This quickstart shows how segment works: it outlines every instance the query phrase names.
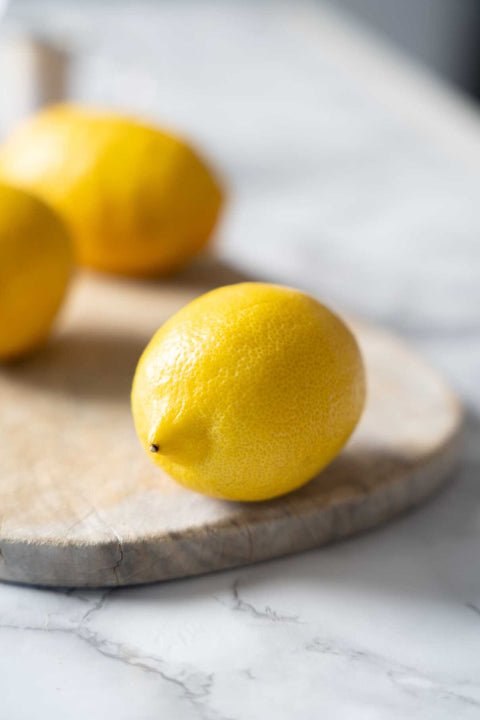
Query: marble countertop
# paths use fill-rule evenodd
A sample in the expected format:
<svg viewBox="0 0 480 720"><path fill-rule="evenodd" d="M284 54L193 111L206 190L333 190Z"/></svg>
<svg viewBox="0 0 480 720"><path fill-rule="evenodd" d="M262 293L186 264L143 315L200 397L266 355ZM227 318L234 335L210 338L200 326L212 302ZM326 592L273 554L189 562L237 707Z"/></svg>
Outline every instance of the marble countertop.
<svg viewBox="0 0 480 720"><path fill-rule="evenodd" d="M20 0L11 7L6 23L39 32L72 49L72 97L133 109L180 129L207 150L230 181L232 199L219 235L219 252L228 260L257 274L309 289L337 307L377 320L407 337L448 376L468 407L464 463L451 484L427 504L388 526L334 546L250 567L203 577L136 588L102 591L40 589L0 584L0 716L6 720L105 720L199 719L204 720L326 719L339 720L468 720L480 717L480 317L480 216L479 210L480 122L476 109L330 14L320 4L251 2L82 3Z"/></svg>

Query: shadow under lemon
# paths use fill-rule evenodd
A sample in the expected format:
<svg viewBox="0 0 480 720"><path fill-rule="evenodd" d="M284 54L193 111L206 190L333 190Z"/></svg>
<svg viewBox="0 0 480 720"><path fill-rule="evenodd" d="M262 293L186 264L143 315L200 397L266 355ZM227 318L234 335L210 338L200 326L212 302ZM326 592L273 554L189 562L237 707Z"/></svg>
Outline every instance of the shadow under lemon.
<svg viewBox="0 0 480 720"><path fill-rule="evenodd" d="M140 355L156 330L172 315L197 296L223 285L249 281L250 277L218 259L207 256L190 265L174 277L163 280L134 280L90 273L79 273L73 284L70 297L59 327L55 328L46 345L34 354L3 367L0 372L14 380L35 385L53 393L69 394L79 399L128 402L133 375Z"/></svg>
<svg viewBox="0 0 480 720"><path fill-rule="evenodd" d="M3 482L0 486L0 505L4 516L26 526L72 521L73 525L93 507L96 513L139 492L183 493L188 492L175 483L146 457L135 434L130 408L130 390L138 359L154 333L168 318L197 296L225 284L248 281L249 277L220 260L206 255L174 277L161 280L137 280L79 271L73 281L69 296L58 323L44 346L31 355L0 367L0 395L8 428L0 435L0 455Z"/></svg>
<svg viewBox="0 0 480 720"><path fill-rule="evenodd" d="M10 506L9 515L23 518L24 522L34 524L79 518L92 507L97 512L139 492L188 493L153 465L142 450L134 431L129 402L132 379L140 354L155 331L173 314L197 296L222 285L252 279L221 261L207 256L174 278L160 281L140 281L79 272L59 326L43 350L23 360L0 369L0 386L6 398L5 412L13 415L17 410L19 430L0 442L13 468L19 468L26 476L19 485L12 473L12 487L5 483L0 490L0 504ZM297 504L324 498L325 505L373 490L372 481L377 484L397 473L400 477L406 469L404 459L354 442L325 470L307 485L287 497L293 513ZM237 504L246 518L264 517L270 506L273 513L278 503L285 503L285 498L254 504Z"/></svg>

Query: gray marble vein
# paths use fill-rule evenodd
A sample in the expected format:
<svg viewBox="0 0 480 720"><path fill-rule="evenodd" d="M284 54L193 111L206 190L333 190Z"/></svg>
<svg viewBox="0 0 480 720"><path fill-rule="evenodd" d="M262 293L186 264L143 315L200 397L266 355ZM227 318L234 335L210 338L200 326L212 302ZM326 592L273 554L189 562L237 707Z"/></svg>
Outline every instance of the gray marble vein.
<svg viewBox="0 0 480 720"><path fill-rule="evenodd" d="M468 407L463 466L452 483L428 503L388 526L337 545L236 571L150 586L104 592L49 590L4 584L0 586L0 661L1 717L10 720L105 720L199 719L204 720L319 720L477 720L480 716L480 262L479 168L457 155L449 135L424 132L425 107L417 111L418 123L407 121L400 102L394 109L383 99L393 88L380 86L353 57L349 35L344 43L319 4L258 2L84 2L52 0L16 0L6 16L11 28L26 27L70 48L73 58L71 77L73 98L134 110L175 127L201 145L229 179L231 197L218 238L218 253L254 277L266 277L310 290L337 307L377 320L407 337L449 379ZM378 48L377 65L388 65L390 59ZM117 565L122 562L122 543L119 537Z"/></svg>

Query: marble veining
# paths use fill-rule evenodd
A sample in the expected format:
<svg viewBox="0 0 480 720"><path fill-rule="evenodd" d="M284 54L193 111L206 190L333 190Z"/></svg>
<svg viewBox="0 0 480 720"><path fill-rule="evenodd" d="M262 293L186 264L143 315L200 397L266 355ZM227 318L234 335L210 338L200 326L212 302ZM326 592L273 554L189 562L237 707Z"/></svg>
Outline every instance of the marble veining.
<svg viewBox="0 0 480 720"><path fill-rule="evenodd" d="M250 716L240 705L239 712L232 714L223 708L222 695L228 693L229 683L242 686L246 682L273 689L271 672L267 666L269 661L275 666L278 662L275 658L253 657L245 668L241 664L228 672L221 666L211 671L188 660L178 662L138 646L134 630L135 618L127 630L128 641L121 637L115 637L115 631L107 622L102 628L102 615L109 616L109 603L114 602L118 591L41 591L24 589L11 586L8 590L18 595L19 606L15 612L2 613L0 632L16 631L31 637L31 642L35 642L35 634L46 633L53 642L56 635L64 634L82 642L109 663L120 663L133 670L153 677L158 690L168 696L174 707L183 708L186 717L196 717L209 720L233 720ZM221 583L225 588L223 594L211 597L228 610L227 616L242 616L240 628L235 619L227 621L241 633L241 627L259 629L259 635L265 639L275 626L284 626L272 645L281 656L290 655L286 662L299 668L315 666L321 677L327 671L337 677L354 677L354 684L367 682L373 693L380 688L382 693L388 692L396 703L437 709L438 717L476 717L480 707L480 683L472 688L467 682L444 678L442 673L427 672L413 665L400 662L386 654L376 652L360 644L353 644L334 634L327 625L286 613L261 603L252 602L247 591L243 592L240 578L229 584ZM34 594L41 593L55 597L56 610L49 612L37 612ZM123 592L127 603L129 595L146 593L161 597L154 587ZM22 593L29 593L32 606L28 612L21 599ZM120 717L137 717L127 712ZM187 592L187 582L181 582ZM297 629L290 633L292 624ZM134 704L129 712L134 714Z"/></svg>
<svg viewBox="0 0 480 720"><path fill-rule="evenodd" d="M334 60L322 38L323 11L320 4L249 2L84 3L17 0L8 13L6 22L25 25L75 49L71 94L78 98L135 109L173 124L205 146L230 179L233 194L219 237L219 253L249 272L306 288L346 310L373 318L404 334L449 378L468 406L463 464L454 481L423 506L383 528L336 545L234 571L156 585L105 591L40 589L0 584L0 715L3 720L105 720L191 720L319 720L477 720L480 716L480 394L477 371L480 364L480 216L478 212L478 173L449 151L447 138L432 137L404 121L381 101L356 64Z"/></svg>

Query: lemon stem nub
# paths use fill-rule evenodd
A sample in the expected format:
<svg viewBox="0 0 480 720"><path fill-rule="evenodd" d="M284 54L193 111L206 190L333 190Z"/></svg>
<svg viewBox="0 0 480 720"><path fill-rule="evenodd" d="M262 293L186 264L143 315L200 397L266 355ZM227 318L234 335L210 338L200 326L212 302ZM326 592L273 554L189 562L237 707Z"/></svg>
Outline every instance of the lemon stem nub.
<svg viewBox="0 0 480 720"><path fill-rule="evenodd" d="M150 452L155 453L157 453L159 450L160 449L158 444L152 443L150 446Z"/></svg>

